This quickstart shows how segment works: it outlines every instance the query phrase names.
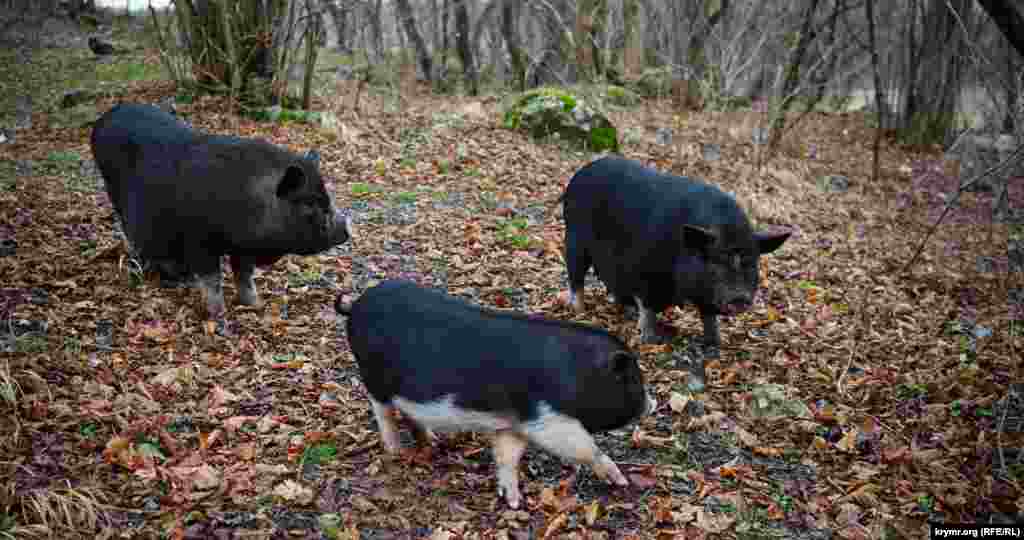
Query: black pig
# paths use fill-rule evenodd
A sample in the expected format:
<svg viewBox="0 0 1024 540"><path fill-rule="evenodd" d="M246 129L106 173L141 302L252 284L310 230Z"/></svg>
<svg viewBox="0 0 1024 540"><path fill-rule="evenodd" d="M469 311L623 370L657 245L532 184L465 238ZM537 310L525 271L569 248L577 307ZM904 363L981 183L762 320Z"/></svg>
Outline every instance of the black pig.
<svg viewBox="0 0 1024 540"><path fill-rule="evenodd" d="M127 238L139 255L168 274L198 275L209 316L220 317L225 309L221 280L221 257L230 254L242 305L257 305L261 303L253 281L254 267L271 264L286 254L314 255L350 239L351 221L335 209L318 170L318 156L302 157L266 141L200 133L154 105L120 104L103 115L96 123L91 134L91 148L112 203L121 220Z"/></svg>
<svg viewBox="0 0 1024 540"><path fill-rule="evenodd" d="M577 324L489 310L409 282L391 280L370 289L348 308L338 300L334 307L347 315L348 339L370 399L385 448L394 454L400 447L393 411L397 408L412 425L421 444L432 437L431 430L493 432L499 491L513 509L520 505L517 466L529 441L567 459L591 465L599 476L617 485L629 484L613 461L598 449L589 433L620 428L638 417L652 412L657 405L645 390L643 376L636 359L621 341L600 329Z"/></svg>
<svg viewBox="0 0 1024 540"><path fill-rule="evenodd" d="M562 197L565 223L565 253L570 289L570 300L576 310L583 311L584 276L592 265L615 301L627 305L635 303L639 310L639 326L643 343L661 342L656 332L656 314L672 305L696 304L701 314L708 355L714 357L720 342L717 315L738 313L751 307L759 280L759 256L778 249L791 234L756 232L734 198L711 185L683 177L662 173L621 157L609 156L586 165L574 175ZM690 381L690 388L698 392L704 388L703 360Z"/></svg>

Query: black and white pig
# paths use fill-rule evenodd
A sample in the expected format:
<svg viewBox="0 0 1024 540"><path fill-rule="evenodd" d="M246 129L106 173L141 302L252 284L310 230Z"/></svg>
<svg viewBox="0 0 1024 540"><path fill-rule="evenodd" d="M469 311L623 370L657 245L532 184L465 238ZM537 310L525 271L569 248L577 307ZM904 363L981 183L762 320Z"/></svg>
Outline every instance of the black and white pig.
<svg viewBox="0 0 1024 540"><path fill-rule="evenodd" d="M639 326L643 343L656 343L662 340L656 333L656 314L672 305L695 304L701 313L707 356L716 357L720 341L718 314L737 314L751 307L759 283L759 255L775 251L788 239L790 232L756 232L735 199L714 186L684 177L663 173L622 157L608 156L586 165L574 175L561 198L565 223L565 255L568 273L570 301L578 312L584 310L583 291L585 274L592 265L615 301L625 305L636 304L639 311ZM704 388L703 359L688 383L691 389L698 392Z"/></svg>
<svg viewBox="0 0 1024 540"><path fill-rule="evenodd" d="M158 107L140 104L119 104L104 114L95 124L91 136L91 148L109 196L132 248L144 259L153 262L164 274L198 275L209 316L220 317L225 311L221 273L221 256L230 255L242 305L261 305L253 279L255 266L270 265L286 254L313 255L349 240L351 233L351 220L335 208L321 178L317 153L301 156L262 140L207 134L195 130Z"/></svg>
<svg viewBox="0 0 1024 540"><path fill-rule="evenodd" d="M393 413L396 408L412 425L420 444L432 438L432 431L472 431L494 433L493 445L497 467L498 489L511 508L518 508L522 499L518 485L518 463L529 441L561 457L592 466L599 476L616 485L629 484L614 462L598 449L590 433L617 429L654 410L657 403L646 393L642 372L635 357L622 342L603 330L575 323L543 319L484 309L457 298L404 281L390 280L369 289L349 307L337 300L335 308L347 316L348 339L370 399L385 448L394 454L400 445Z"/></svg>

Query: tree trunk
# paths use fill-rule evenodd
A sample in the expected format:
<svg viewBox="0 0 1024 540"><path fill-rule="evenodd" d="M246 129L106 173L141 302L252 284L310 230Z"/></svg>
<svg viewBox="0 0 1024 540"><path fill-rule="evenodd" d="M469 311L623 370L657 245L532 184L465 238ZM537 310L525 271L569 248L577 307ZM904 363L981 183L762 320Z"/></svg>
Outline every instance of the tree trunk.
<svg viewBox="0 0 1024 540"><path fill-rule="evenodd" d="M432 81L432 75L433 63L430 54L422 37L416 26L412 9L409 0L395 0L396 12L399 19L403 26L406 35L412 44L416 54L422 71L428 82Z"/></svg>
<svg viewBox="0 0 1024 540"><path fill-rule="evenodd" d="M873 149L872 185L877 185L879 172L879 164L880 144L884 127L882 119L883 111L883 94L881 78L879 70L879 59L876 39L874 9L874 0L866 0L865 7L868 26L868 34L875 93L876 112L878 119L874 136Z"/></svg>
<svg viewBox="0 0 1024 540"><path fill-rule="evenodd" d="M624 73L626 79L634 79L639 77L643 71L642 39L639 26L639 0L623 0L624 55Z"/></svg>
<svg viewBox="0 0 1024 540"><path fill-rule="evenodd" d="M372 8L368 15L370 19L371 37L373 45L372 49L375 51L375 60L380 61L384 56L383 31L383 0L376 0L375 2L367 4L368 9L372 4Z"/></svg>
<svg viewBox="0 0 1024 540"><path fill-rule="evenodd" d="M1019 6L1014 8L1014 4L1020 5L1019 0L978 0L978 2L989 15L1000 29L1004 36L1013 46L1020 55L1024 57L1024 14Z"/></svg>
<svg viewBox="0 0 1024 540"><path fill-rule="evenodd" d="M443 63L446 63L446 58L450 48L448 24L448 16L451 7L450 4L451 0L443 0L440 34L440 45L442 53Z"/></svg>
<svg viewBox="0 0 1024 540"><path fill-rule="evenodd" d="M804 18L798 41L792 51L786 66L785 74L780 95L781 99L777 113L771 124L769 147L773 149L776 148L785 127L785 115L794 97L800 81L800 68L810 44L816 38L813 28L813 23L819 2L819 0L809 0L808 7L804 14Z"/></svg>
<svg viewBox="0 0 1024 540"><path fill-rule="evenodd" d="M912 90L914 107L907 110L905 136L909 136L913 142L938 143L949 133L955 122L954 114L958 105L964 66L962 51L965 44L965 37L956 16L951 12L945 0L932 0L924 16L924 31L920 50L922 54L919 74L915 81L916 88ZM970 0L951 0L950 4L965 24L969 24L971 7Z"/></svg>
<svg viewBox="0 0 1024 540"><path fill-rule="evenodd" d="M689 40L687 56L687 61L693 71L693 78L698 79L703 78L707 63L705 52L705 43L716 26L728 16L730 5L730 0L720 0L720 2L706 2L703 7L703 16L693 24L693 31ZM718 10L713 10L713 6L718 4Z"/></svg>
<svg viewBox="0 0 1024 540"><path fill-rule="evenodd" d="M318 48L324 31L322 18L318 17L313 17L306 29L306 44L305 67L302 95L302 109L309 111L311 108L312 90L312 84L316 66ZM313 0L307 0L306 4L308 13L314 11Z"/></svg>
<svg viewBox="0 0 1024 540"><path fill-rule="evenodd" d="M458 51L463 68L470 95L474 96L478 94L478 80L473 51L470 41L469 17L467 4L469 0L457 0L455 8L455 24L457 34L456 38Z"/></svg>
<svg viewBox="0 0 1024 540"><path fill-rule="evenodd" d="M534 81L541 85L545 84L560 85L573 84L576 80L576 74L575 65L567 62L567 58L573 53L571 41L572 26L570 24L574 15L571 3L566 0L549 0L542 5L530 4L534 7L536 18L542 29L542 42L539 53L541 58L536 64L534 75Z"/></svg>
<svg viewBox="0 0 1024 540"><path fill-rule="evenodd" d="M336 46L341 53L346 54L352 53L349 45L350 39L347 33L349 29L348 21L350 6L340 6L336 0L323 0L322 4L332 18L337 33Z"/></svg>
<svg viewBox="0 0 1024 540"><path fill-rule="evenodd" d="M509 53L515 90L526 91L526 82L527 60L520 41L518 28L521 9L520 0L502 0L501 31Z"/></svg>
<svg viewBox="0 0 1024 540"><path fill-rule="evenodd" d="M575 48L577 77L579 81L585 82L594 81L594 57L591 43L594 26L594 11L597 6L597 0L577 0L576 20L574 37L575 41Z"/></svg>

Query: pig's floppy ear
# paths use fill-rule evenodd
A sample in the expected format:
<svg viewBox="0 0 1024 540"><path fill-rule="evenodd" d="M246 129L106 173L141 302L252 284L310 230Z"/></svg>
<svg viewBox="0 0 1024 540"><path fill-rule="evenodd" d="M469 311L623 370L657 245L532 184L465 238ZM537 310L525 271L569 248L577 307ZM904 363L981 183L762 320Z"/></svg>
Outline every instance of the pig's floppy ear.
<svg viewBox="0 0 1024 540"><path fill-rule="evenodd" d="M772 233L759 232L754 235L759 247L759 253L763 254L772 252L779 248L787 240L791 234L791 231L786 231L784 232L770 232Z"/></svg>
<svg viewBox="0 0 1024 540"><path fill-rule="evenodd" d="M694 248L703 248L714 243L717 239L717 235L710 230L700 227L692 225L683 225L683 240L685 245Z"/></svg>
<svg viewBox="0 0 1024 540"><path fill-rule="evenodd" d="M277 187L276 193L279 198L287 198L302 189L306 182L306 174L300 166L296 165L289 165L285 171L284 174Z"/></svg>

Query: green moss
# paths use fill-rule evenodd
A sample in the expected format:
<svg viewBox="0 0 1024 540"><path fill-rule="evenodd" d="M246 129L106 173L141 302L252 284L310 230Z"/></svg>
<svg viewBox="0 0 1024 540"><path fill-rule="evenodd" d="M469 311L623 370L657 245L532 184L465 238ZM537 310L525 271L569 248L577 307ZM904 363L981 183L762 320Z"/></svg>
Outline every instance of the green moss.
<svg viewBox="0 0 1024 540"><path fill-rule="evenodd" d="M532 90L524 93L515 98L503 115L503 125L509 129L522 129L530 133L532 137L539 139L557 134L561 138L578 145L584 146L593 151L618 150L617 132L607 117L587 106L582 99L566 89L545 87Z"/></svg>
<svg viewBox="0 0 1024 540"><path fill-rule="evenodd" d="M590 135L590 146L593 151L600 152L607 150L618 151L619 147L617 137L617 132L615 128L610 126L591 129Z"/></svg>

